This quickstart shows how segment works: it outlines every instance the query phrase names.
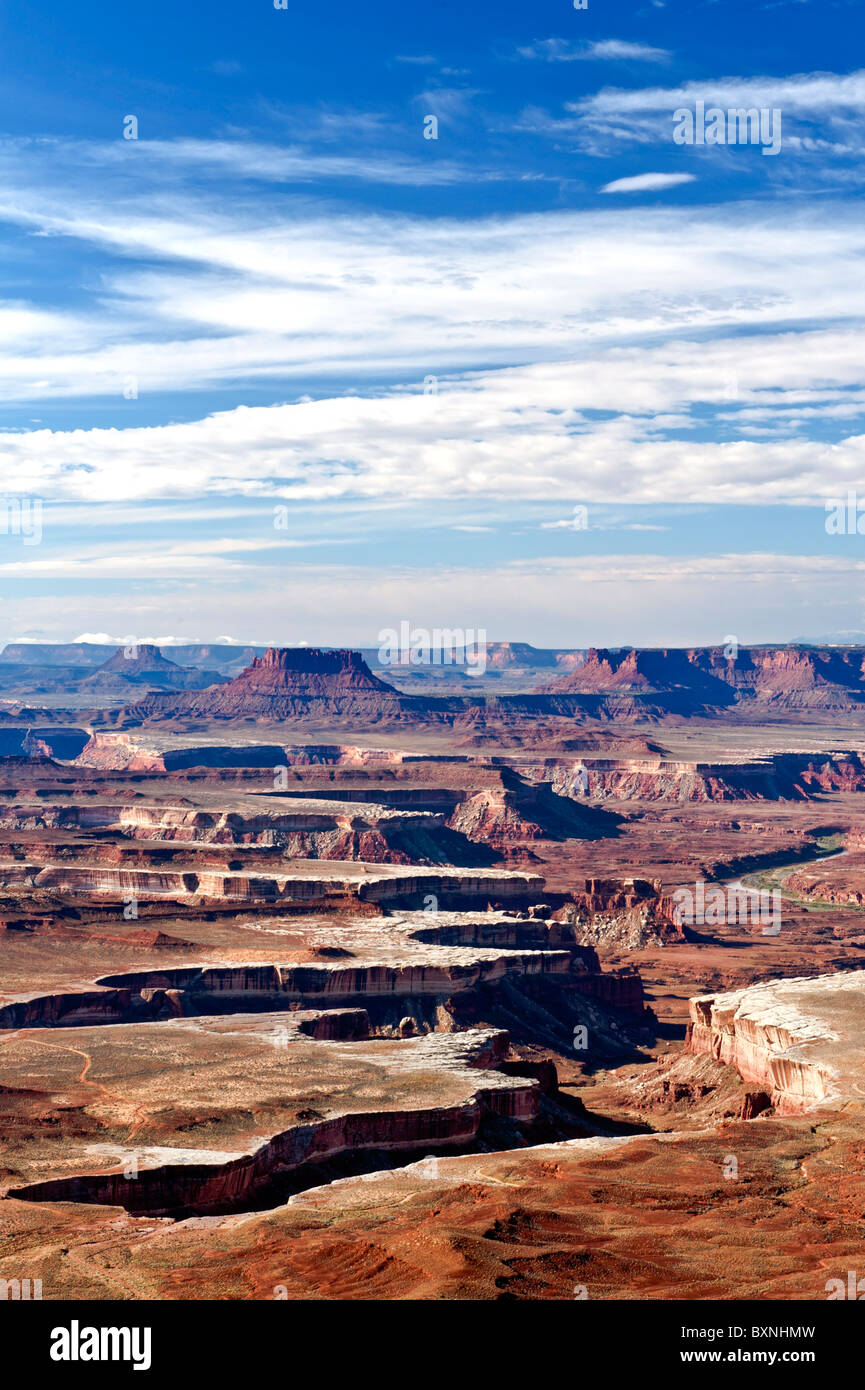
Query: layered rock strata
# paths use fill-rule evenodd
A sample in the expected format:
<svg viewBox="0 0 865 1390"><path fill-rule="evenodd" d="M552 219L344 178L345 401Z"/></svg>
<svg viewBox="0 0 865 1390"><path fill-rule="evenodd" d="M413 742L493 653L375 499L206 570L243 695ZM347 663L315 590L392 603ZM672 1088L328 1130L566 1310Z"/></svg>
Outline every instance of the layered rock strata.
<svg viewBox="0 0 865 1390"><path fill-rule="evenodd" d="M764 1088L778 1114L792 1114L837 1105L863 1095L861 1038L865 1029L865 970L809 978L774 981L731 992L697 997L692 1001L687 1046L695 1053L707 1053L734 1067L745 1080Z"/></svg>
<svg viewBox="0 0 865 1390"><path fill-rule="evenodd" d="M368 1020L362 1010L331 1014L301 1013L123 1026L108 1030L76 1029L64 1034L64 1046L46 1054L42 1036L21 1032L2 1049L0 1085L44 1100L65 1092L72 1103L61 1150L43 1125L7 1126L3 1160L13 1177L0 1192L31 1201L85 1201L151 1212L221 1209L248 1203L266 1183L343 1154L423 1146L433 1151L475 1142L485 1115L526 1122L537 1117L541 1093L538 1080L496 1070L508 1053L508 1034L490 1029L389 1041L368 1040ZM87 1057L86 1079L80 1075L80 1057Z"/></svg>

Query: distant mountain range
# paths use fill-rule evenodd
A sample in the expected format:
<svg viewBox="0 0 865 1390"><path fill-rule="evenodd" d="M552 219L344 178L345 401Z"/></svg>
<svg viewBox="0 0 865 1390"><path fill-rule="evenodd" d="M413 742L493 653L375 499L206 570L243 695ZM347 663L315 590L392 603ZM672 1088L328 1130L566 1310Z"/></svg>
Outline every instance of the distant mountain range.
<svg viewBox="0 0 865 1390"><path fill-rule="evenodd" d="M106 648L95 644L10 644L0 656L0 690L6 700L50 696L54 706L68 698L70 707L122 707L122 723L199 718L295 719L314 712L323 717L348 713L373 720L441 720L518 717L661 722L682 718L824 716L865 712L865 644L796 644L741 647L733 654L723 647L539 649L525 643L487 643L485 672L472 676L460 650L425 665L380 663L378 653L308 647L263 649L199 644L161 650L151 645L117 649L106 659Z"/></svg>
<svg viewBox="0 0 865 1390"><path fill-rule="evenodd" d="M153 693L105 717L116 728L140 724L246 720L265 722L349 718L369 724L462 724L485 721L570 720L577 722L676 722L688 718L777 719L865 716L865 648L741 647L733 657L720 648L664 649L589 649L571 666L534 690L519 694L416 694L403 691L373 673L360 652L304 648L270 649L232 680L205 689L171 693Z"/></svg>

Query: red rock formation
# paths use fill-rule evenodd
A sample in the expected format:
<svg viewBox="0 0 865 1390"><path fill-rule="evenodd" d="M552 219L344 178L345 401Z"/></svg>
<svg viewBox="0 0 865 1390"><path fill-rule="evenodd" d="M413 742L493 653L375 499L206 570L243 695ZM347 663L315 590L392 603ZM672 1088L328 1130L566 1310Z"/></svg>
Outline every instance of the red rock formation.
<svg viewBox="0 0 865 1390"><path fill-rule="evenodd" d="M263 657L254 658L249 667L225 687L225 693L262 693L274 695L294 694L299 695L330 696L349 691L380 691L394 694L394 688L372 674L360 653L348 650L325 651L313 648L269 648Z"/></svg>
<svg viewBox="0 0 865 1390"><path fill-rule="evenodd" d="M588 650L584 661L566 675L542 689L552 693L584 694L633 693L639 696L666 694L664 704L673 712L695 713L704 704L724 708L736 703L754 702L783 710L812 709L860 709L865 701L865 654L860 648L744 647L728 657L722 648Z"/></svg>
<svg viewBox="0 0 865 1390"><path fill-rule="evenodd" d="M687 1045L694 1053L706 1053L735 1068L746 1082L755 1083L768 1095L778 1114L794 1114L853 1099L861 1093L861 1023L865 993L865 971L849 971L831 975L766 982L736 991L692 998Z"/></svg>
<svg viewBox="0 0 865 1390"><path fill-rule="evenodd" d="M506 641L485 643L486 665L488 669L502 670L514 667L530 668L552 666L556 664L557 652L553 649L538 649L527 643Z"/></svg>
<svg viewBox="0 0 865 1390"><path fill-rule="evenodd" d="M671 897L663 892L659 881L635 878L601 879L587 879L583 890L574 890L567 901L553 915L555 920L572 923L576 939L586 944L615 945L629 950L657 941L682 941L686 937L681 925L676 919L675 905Z"/></svg>
<svg viewBox="0 0 865 1390"><path fill-rule="evenodd" d="M766 800L807 800L822 792L865 790L865 764L857 752L830 754L821 759L805 754L781 754L726 763L706 763L658 758L587 758L573 764L551 760L525 769L525 774L537 780L548 780L559 794L593 801L618 800L699 802ZM579 793L577 775L583 776L584 790Z"/></svg>
<svg viewBox="0 0 865 1390"><path fill-rule="evenodd" d="M411 705L411 701L372 673L359 653L346 650L326 651L314 648L269 648L263 657L255 657L250 666L232 680L196 694L149 697L121 713L120 722L138 723L153 719L264 719L277 720L308 714L361 714L369 716L399 715L403 704Z"/></svg>

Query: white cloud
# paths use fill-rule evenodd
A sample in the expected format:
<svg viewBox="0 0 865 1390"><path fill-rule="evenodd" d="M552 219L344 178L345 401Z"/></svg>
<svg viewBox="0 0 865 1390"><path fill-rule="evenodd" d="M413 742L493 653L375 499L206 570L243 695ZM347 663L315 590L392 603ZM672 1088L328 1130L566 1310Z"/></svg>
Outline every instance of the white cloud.
<svg viewBox="0 0 865 1390"><path fill-rule="evenodd" d="M526 58L539 58L549 61L563 62L597 60L664 62L671 56L667 50L641 43L612 39L583 43L575 43L559 38L549 38L544 40L539 40L518 50L519 55Z"/></svg>
<svg viewBox="0 0 865 1390"><path fill-rule="evenodd" d="M704 100L707 106L733 107L744 106L781 106L784 110L805 113L823 112L829 115L845 110L858 111L865 109L865 69L845 75L830 73L801 74L787 77L733 77L699 80L669 88L648 88L628 90L608 88L570 105L572 110L611 115L641 111L671 111L676 107L693 106L697 100Z"/></svg>
<svg viewBox="0 0 865 1390"><path fill-rule="evenodd" d="M638 175L620 178L604 185L600 191L606 193L656 191L675 187L695 181L695 176L687 173L646 173Z"/></svg>
<svg viewBox="0 0 865 1390"><path fill-rule="evenodd" d="M12 433L0 436L6 494L103 502L230 495L261 499L356 499L377 503L462 499L468 508L486 498L516 499L555 495L581 502L814 502L854 484L865 468L865 431L837 439L790 437L783 424L818 389L824 405L844 403L849 387L862 388L862 340L857 330L763 334L720 340L673 342L650 348L610 348L575 359L441 378L437 395L425 395L421 380L409 391L327 397L271 407L241 407L189 422L153 427ZM761 438L747 418L737 427L737 414L765 403L775 406L778 423ZM713 417L723 439L706 439L704 426ZM486 518L467 514L463 524L483 523ZM51 528L51 505L45 508L44 529Z"/></svg>
<svg viewBox="0 0 865 1390"><path fill-rule="evenodd" d="M299 185L342 180L387 185L414 187L452 185L472 181L512 180L519 173L443 158L431 159L418 125L417 158L386 148L382 117L368 113L326 111L303 114L306 143L283 143L238 139L231 140L183 138L162 141L141 139L125 146L121 140L109 143L80 142L68 147L61 140L3 140L0 144L0 165L7 180L29 160L38 159L48 187L52 176L65 183L76 173L90 169L127 182L134 197L135 183L153 182L164 205L171 188L193 175L198 179L234 177L240 186L257 182ZM450 113L473 96L474 92L443 88L431 92ZM338 154L316 147L321 141L339 141L347 148ZM274 110L274 119L284 118L284 113ZM6 208L13 211L11 199Z"/></svg>
<svg viewBox="0 0 865 1390"><path fill-rule="evenodd" d="M705 108L781 110L783 123L785 156L797 155L797 175L819 178L833 174L836 162L832 156L858 155L863 149L861 117L865 107L865 69L848 74L819 73L779 76L706 78L670 87L621 88L609 87L564 105L568 115L557 121L539 112L535 119L536 128L551 133L567 131L594 154L621 146L623 141L642 143L672 143L673 115L679 109L694 110L697 102L704 102ZM710 148L712 158L724 157L717 147Z"/></svg>
<svg viewBox="0 0 865 1390"><path fill-rule="evenodd" d="M0 348L0 390L6 400L119 396L125 374L135 375L140 394L270 382L271 398L292 398L292 381L317 382L321 399L227 410L186 422L124 428L8 431L0 436L6 493L130 507L145 498L358 499L370 507L403 498L434 506L438 499L531 498L552 491L576 501L800 502L826 496L861 476L864 431L857 424L862 395L865 229L856 210L824 200L815 211L760 205L685 209L616 207L463 220L323 211L306 203L214 205L200 190L155 194L136 151L105 184L69 159L44 182L41 162L6 147L6 217L34 233L46 259L55 257L61 235L111 257L98 290L75 312L14 302ZM172 149L167 164L185 168L199 145ZM115 549L98 563L130 572L130 562ZM424 395L421 383L431 371L439 377L438 395ZM186 547L184 560L161 554L156 565L202 560ZM47 563L44 555L9 556L17 566Z"/></svg>
<svg viewBox="0 0 865 1390"><path fill-rule="evenodd" d="M201 639L196 637L160 636L145 636L130 634L115 637L103 632L83 632L70 639L74 642L118 647L135 643L159 646L173 646L191 643L200 643ZM42 640L31 638L13 638L9 640L20 642L31 642ZM222 640L214 639L214 644Z"/></svg>
<svg viewBox="0 0 865 1390"><path fill-rule="evenodd" d="M589 47L590 55L594 58L618 60L633 60L659 62L668 60L671 56L668 50L645 44L612 39L592 43Z"/></svg>
<svg viewBox="0 0 865 1390"><path fill-rule="evenodd" d="M481 94L479 89L459 88L440 86L419 93L415 100L424 113L431 113L448 122L459 122L465 118L475 97Z"/></svg>
<svg viewBox="0 0 865 1390"><path fill-rule="evenodd" d="M573 355L595 345L645 337L860 318L865 304L860 275L865 232L849 206L825 202L812 213L759 206L645 210L637 221L630 207L591 212L553 212L466 220L327 212L294 202L263 213L260 201L217 207L201 192L157 196L138 153L94 185L92 168L75 170L74 152L48 167L49 183L30 186L44 168L42 159L7 151L0 170L6 185L0 216L39 234L45 258L55 258L59 238L74 238L109 259L84 311L15 304L0 346L0 394L7 401L102 395L119 402L126 379L134 376L140 395L277 381L409 377L486 363L510 363ZM193 141L181 158L175 145L166 159L188 173L200 147Z"/></svg>
<svg viewBox="0 0 865 1390"><path fill-rule="evenodd" d="M266 532L254 538L201 539L189 536L169 544L152 541L146 548L117 550L117 545L100 547L60 546L47 553L48 547L21 544L18 558L10 559L17 537L5 542L0 567L0 578L33 579L129 579L157 577L161 580L183 577L190 574L210 575L215 570L243 577L259 568L254 558L266 551L291 551L324 545L343 544L341 540L326 538L303 540L286 537L273 531L271 518ZM252 562L232 558L243 554L250 555ZM49 528L48 540L53 541Z"/></svg>

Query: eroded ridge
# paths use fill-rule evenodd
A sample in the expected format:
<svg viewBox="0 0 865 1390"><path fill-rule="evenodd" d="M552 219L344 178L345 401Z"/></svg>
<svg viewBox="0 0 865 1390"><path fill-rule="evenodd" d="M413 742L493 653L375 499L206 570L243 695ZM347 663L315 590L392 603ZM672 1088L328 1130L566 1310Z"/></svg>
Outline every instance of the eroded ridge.
<svg viewBox="0 0 865 1390"><path fill-rule="evenodd" d="M94 977L87 986L65 972L83 963L81 945L73 938L51 938L51 964L59 986L50 992L4 990L0 995L0 1029L120 1022L251 1010L287 1010L321 1003L359 1003L375 1009L377 1022L392 1022L408 1016L424 1027L451 1026L462 1000L479 990L533 986L535 995L561 1014L563 1001L578 995L641 1016L644 1010L642 983L634 968L602 969L596 950L579 940L580 927L568 922L517 917L507 912L408 912L387 916L376 915L332 922L300 921L290 930L274 916L243 918L202 934L220 947L199 963L186 963L189 951L156 944L154 963ZM16 951L24 966L30 953L26 939ZM129 949L121 936L113 953L122 957Z"/></svg>

